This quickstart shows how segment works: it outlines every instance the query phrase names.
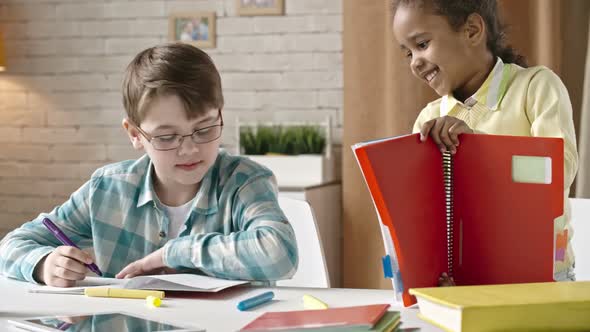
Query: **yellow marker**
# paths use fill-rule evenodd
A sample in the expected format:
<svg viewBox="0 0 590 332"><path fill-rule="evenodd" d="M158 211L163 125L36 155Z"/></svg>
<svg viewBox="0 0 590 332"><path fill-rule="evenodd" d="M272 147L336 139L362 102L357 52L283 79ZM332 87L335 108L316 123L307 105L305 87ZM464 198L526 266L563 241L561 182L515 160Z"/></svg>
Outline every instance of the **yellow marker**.
<svg viewBox="0 0 590 332"><path fill-rule="evenodd" d="M84 291L84 295L92 297L102 297L125 298L130 298L143 299L149 296L153 296L162 299L165 295L164 291L146 290L127 289L115 288L86 288Z"/></svg>
<svg viewBox="0 0 590 332"><path fill-rule="evenodd" d="M309 295L303 295L303 303L304 309L328 309L328 305L322 301L313 296Z"/></svg>
<svg viewBox="0 0 590 332"><path fill-rule="evenodd" d="M150 307L154 308L162 306L161 305L161 298L153 296L148 296L146 299L146 304Z"/></svg>

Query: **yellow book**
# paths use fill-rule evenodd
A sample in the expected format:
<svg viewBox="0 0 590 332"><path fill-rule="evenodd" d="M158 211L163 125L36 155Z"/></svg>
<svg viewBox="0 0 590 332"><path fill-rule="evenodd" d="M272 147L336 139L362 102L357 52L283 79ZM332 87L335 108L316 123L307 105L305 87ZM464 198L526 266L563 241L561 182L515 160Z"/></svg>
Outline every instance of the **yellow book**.
<svg viewBox="0 0 590 332"><path fill-rule="evenodd" d="M409 293L416 296L420 310L419 317L448 331L560 331L590 331L590 281L580 281L578 282L560 282L470 286L420 288L409 289Z"/></svg>

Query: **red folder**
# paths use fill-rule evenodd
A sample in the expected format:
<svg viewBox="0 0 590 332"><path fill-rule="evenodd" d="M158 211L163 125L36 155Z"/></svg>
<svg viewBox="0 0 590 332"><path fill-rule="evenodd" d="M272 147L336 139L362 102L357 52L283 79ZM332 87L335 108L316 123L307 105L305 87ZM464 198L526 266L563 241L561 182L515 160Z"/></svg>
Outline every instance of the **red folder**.
<svg viewBox="0 0 590 332"><path fill-rule="evenodd" d="M411 288L436 286L439 278L443 272L451 273L457 285L477 285L553 281L554 241L554 220L563 215L563 139L557 138L462 134L457 152L452 158L452 179L445 189L442 154L431 139L421 143L417 134L394 138L358 144L353 148L381 221L390 233L397 258L403 291L402 299L405 306L416 303L416 299L407 292ZM512 174L513 156L550 157L550 183L530 183L514 182ZM453 195L447 199L449 191Z"/></svg>

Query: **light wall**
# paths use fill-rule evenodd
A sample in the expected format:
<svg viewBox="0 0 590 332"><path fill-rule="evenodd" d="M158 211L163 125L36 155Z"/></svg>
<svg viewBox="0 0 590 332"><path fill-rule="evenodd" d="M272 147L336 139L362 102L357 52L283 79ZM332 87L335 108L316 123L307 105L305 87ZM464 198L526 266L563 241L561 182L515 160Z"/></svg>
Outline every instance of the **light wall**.
<svg viewBox="0 0 590 332"><path fill-rule="evenodd" d="M215 11L217 15L217 48L207 50L221 71L226 100L224 114L227 125L223 138L225 146L234 151L236 140L234 126L237 115L245 121L300 121L319 122L332 115L336 142L340 142L342 118L342 6L340 0L286 0L284 16L237 17L234 0L139 1L97 0L1 0L0 5L0 30L4 35L8 70L0 75L0 236L6 231L62 202L89 177L93 170L104 164L139 156L131 148L120 125L123 114L120 89L123 69L140 50L167 40L169 14L174 13L187 13L199 11Z"/></svg>

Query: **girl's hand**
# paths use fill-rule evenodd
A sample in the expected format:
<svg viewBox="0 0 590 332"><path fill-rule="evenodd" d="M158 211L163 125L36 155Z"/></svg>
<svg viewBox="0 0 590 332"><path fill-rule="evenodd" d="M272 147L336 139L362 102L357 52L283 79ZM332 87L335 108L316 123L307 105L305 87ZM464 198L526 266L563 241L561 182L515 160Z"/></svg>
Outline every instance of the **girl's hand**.
<svg viewBox="0 0 590 332"><path fill-rule="evenodd" d="M444 271L438 281L438 286L441 287L456 286L456 285L453 278L448 276Z"/></svg>
<svg viewBox="0 0 590 332"><path fill-rule="evenodd" d="M89 254L77 248L70 246L60 246L40 261L36 266L34 274L36 280L50 286L59 287L70 287L75 286L76 281L85 279L85 276L88 270L84 264L91 264L93 261Z"/></svg>
<svg viewBox="0 0 590 332"><path fill-rule="evenodd" d="M474 131L463 121L457 118L449 116L444 116L425 122L420 131L421 137L421 141L426 141L426 138L430 135L441 152L445 152L449 151L454 155L459 144L458 136L463 133L474 133Z"/></svg>
<svg viewBox="0 0 590 332"><path fill-rule="evenodd" d="M163 248L161 248L137 261L133 262L128 265L116 275L116 278L130 278L141 275L152 275L166 273L174 273L176 270L166 267L163 262Z"/></svg>

